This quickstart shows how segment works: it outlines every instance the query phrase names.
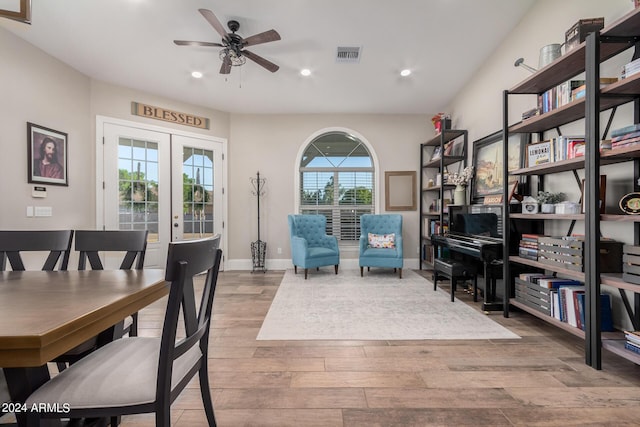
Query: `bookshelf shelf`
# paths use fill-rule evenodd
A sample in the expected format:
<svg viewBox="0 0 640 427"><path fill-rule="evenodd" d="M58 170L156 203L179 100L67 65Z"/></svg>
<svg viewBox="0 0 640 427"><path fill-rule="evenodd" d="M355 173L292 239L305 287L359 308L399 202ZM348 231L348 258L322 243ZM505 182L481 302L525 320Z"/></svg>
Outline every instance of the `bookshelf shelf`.
<svg viewBox="0 0 640 427"><path fill-rule="evenodd" d="M613 353L618 355L635 363L640 365L640 355L633 352L629 350L624 347L625 341L624 339L602 339L602 347Z"/></svg>
<svg viewBox="0 0 640 427"><path fill-rule="evenodd" d="M442 124L443 131L420 145L420 205L419 209L420 217L419 233L420 237L420 269L432 270L436 248L432 245L430 237L433 229L440 233L444 232L446 224L445 217L446 209L442 209L443 202L448 198L452 201L455 185L445 183L427 188L427 182L435 177L444 175L444 171L451 165L466 166L467 150L467 141L468 135L466 130L446 129L444 120ZM451 155L445 154L445 147L448 143L453 152L460 155ZM438 158L433 159L433 154L437 150L442 153ZM437 211L428 210L436 201ZM461 151L454 151L461 145Z"/></svg>
<svg viewBox="0 0 640 427"><path fill-rule="evenodd" d="M633 102L635 121L640 117L640 73L607 85L600 88L600 63L634 46L640 35L640 8L636 8L600 31L590 34L584 42L508 90L504 92L503 121L505 138L514 133L537 133L541 139L544 132L556 129L560 133L560 126L580 120L584 120L586 148L584 157L565 160L504 172L504 181L508 182L510 176L538 176L543 184L545 175L571 171L585 170L587 202L585 214L560 215L556 214L523 214L509 213L505 202L505 220L532 221L544 222L561 220L584 221L585 236L600 236L600 222L628 223L633 227L634 241L636 245L640 244L640 215L599 214L598 198L587 195L597 193L601 166L629 162L634 162L634 188L636 192L639 187L640 169L640 145L625 147L599 152L597 143L589 143L600 140L600 112ZM552 272L561 277L584 281L588 304L585 305L586 315L586 332L571 326L514 299L509 299L504 315L508 316L509 306L517 307L558 327L585 339L585 359L587 364L601 370L601 349L605 348L640 365L640 356L624 348L624 340L606 339L598 320L602 314L599 299L601 284L619 290L628 315L636 330L640 328L640 286L624 281L621 274L601 273L600 240L586 238L584 246L583 273L508 254L504 258L505 295L508 295L512 276L510 264L528 266L547 273ZM584 97L547 112L513 124L509 121L509 96L515 94L533 94L538 96L584 72L587 92ZM635 301L628 302L626 292L630 292ZM509 240L509 229L505 226L505 241Z"/></svg>
<svg viewBox="0 0 640 427"><path fill-rule="evenodd" d="M572 326L567 323L558 320L547 315L532 308L513 299L509 303L515 307L516 307L557 327L570 333L583 339L585 338L585 334L583 330Z"/></svg>

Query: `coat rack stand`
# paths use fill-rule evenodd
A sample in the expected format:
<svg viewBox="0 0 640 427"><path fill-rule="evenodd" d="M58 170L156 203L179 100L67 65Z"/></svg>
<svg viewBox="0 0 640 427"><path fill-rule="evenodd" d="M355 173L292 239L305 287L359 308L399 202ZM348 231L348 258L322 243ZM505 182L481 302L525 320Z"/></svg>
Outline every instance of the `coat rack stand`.
<svg viewBox="0 0 640 427"><path fill-rule="evenodd" d="M264 195L264 186L267 180L261 177L258 171L256 177L249 178L253 188L252 193L257 199L257 240L251 243L252 267L252 272L259 270L266 272L265 262L266 248L266 242L262 241L260 237L260 197Z"/></svg>

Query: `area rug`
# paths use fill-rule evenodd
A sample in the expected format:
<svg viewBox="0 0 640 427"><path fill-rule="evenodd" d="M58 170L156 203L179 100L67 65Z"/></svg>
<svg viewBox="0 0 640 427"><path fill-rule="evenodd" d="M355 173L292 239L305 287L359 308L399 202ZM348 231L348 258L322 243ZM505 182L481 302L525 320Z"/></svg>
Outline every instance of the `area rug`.
<svg viewBox="0 0 640 427"><path fill-rule="evenodd" d="M286 271L257 337L258 340L456 340L485 339L516 339L520 337L492 320L486 315L458 300L451 302L449 293L441 289L434 291L432 283L411 270L403 270L403 278L399 279L391 270L373 269L360 278L359 270L341 270L336 276L332 268L310 272L306 281L302 272Z"/></svg>

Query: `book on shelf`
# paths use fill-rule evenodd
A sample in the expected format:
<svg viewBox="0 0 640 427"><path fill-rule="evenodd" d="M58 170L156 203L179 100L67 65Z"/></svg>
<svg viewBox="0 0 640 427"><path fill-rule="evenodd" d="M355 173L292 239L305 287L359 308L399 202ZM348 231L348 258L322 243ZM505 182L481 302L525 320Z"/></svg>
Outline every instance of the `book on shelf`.
<svg viewBox="0 0 640 427"><path fill-rule="evenodd" d="M531 272L527 273L520 273L518 277L521 281L522 280L529 282L534 283L537 283L532 280L534 279L544 277L553 277L544 273Z"/></svg>
<svg viewBox="0 0 640 427"><path fill-rule="evenodd" d="M640 72L640 58L636 58L638 59L633 60L622 67L621 78L622 79L628 78L637 73Z"/></svg>
<svg viewBox="0 0 640 427"><path fill-rule="evenodd" d="M640 347L628 342L625 343L625 348L637 354L640 354Z"/></svg>
<svg viewBox="0 0 640 427"><path fill-rule="evenodd" d="M584 284L578 280L562 278L554 277L548 277L546 278L541 278L537 280L538 285L542 287L548 288L550 289L554 288L558 288L566 286L584 286Z"/></svg>
<svg viewBox="0 0 640 427"><path fill-rule="evenodd" d="M625 337L627 341L637 346L640 346L640 336L637 331L629 332L631 331L625 331Z"/></svg>
<svg viewBox="0 0 640 427"><path fill-rule="evenodd" d="M609 294L603 293L600 295L601 309L601 331L608 332L614 331L612 316L611 298ZM585 309L586 299L586 294L582 294L577 296L578 308L580 314L581 329L585 331L585 319L584 315L586 308ZM581 309L582 313L580 313Z"/></svg>
<svg viewBox="0 0 640 427"><path fill-rule="evenodd" d="M636 123L636 124L629 125L621 128L615 129L611 131L611 135L612 141L616 142L616 138L625 135L640 131L640 123Z"/></svg>

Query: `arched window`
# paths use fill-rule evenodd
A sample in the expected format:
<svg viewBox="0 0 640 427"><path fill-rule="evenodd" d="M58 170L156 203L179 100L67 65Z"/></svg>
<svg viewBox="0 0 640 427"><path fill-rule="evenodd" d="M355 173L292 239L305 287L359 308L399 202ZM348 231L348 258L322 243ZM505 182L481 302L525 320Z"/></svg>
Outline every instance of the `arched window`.
<svg viewBox="0 0 640 427"><path fill-rule="evenodd" d="M360 215L367 213L374 213L375 177L374 163L368 149L360 139L349 133L340 131L331 131L323 134L313 139L307 146L302 154L299 171L300 175L300 214L321 214L327 216L327 233L336 236L341 243L357 242L360 234Z"/></svg>

